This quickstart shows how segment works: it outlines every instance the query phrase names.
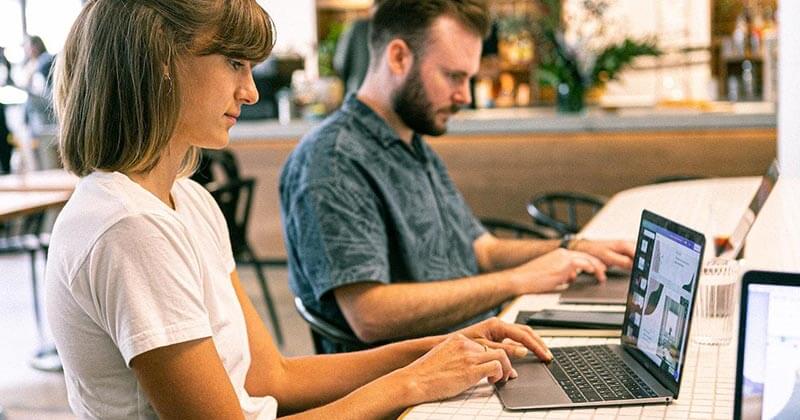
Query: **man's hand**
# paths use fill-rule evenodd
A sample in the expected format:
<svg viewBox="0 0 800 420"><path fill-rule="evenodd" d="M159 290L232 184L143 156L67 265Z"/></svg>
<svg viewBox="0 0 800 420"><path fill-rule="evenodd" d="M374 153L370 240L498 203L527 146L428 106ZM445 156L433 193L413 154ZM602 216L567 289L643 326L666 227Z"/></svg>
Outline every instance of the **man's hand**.
<svg viewBox="0 0 800 420"><path fill-rule="evenodd" d="M635 243L620 240L610 241L577 240L571 249L591 255L597 258L608 266L615 266L627 269L632 268L633 259L635 252Z"/></svg>
<svg viewBox="0 0 800 420"><path fill-rule="evenodd" d="M510 324L495 318L491 318L456 332L494 349L503 349L509 357L521 358L525 356L530 349L541 361L551 361L553 356L541 338L528 325Z"/></svg>
<svg viewBox="0 0 800 420"><path fill-rule="evenodd" d="M510 280L515 294L519 295L533 293L543 293L551 291L574 280L580 272L594 273L601 281L605 280L606 265L596 257L585 253L558 248L542 256L509 270Z"/></svg>

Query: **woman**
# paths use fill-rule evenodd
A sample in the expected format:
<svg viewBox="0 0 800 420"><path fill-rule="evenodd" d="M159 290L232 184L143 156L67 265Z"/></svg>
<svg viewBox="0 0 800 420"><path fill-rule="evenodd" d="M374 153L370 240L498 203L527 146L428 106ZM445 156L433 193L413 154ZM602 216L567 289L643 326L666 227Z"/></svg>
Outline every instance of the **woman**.
<svg viewBox="0 0 800 420"><path fill-rule="evenodd" d="M73 26L57 64L56 106L60 124L60 148L65 167L83 178L54 226L47 270L47 309L56 344L64 366L71 408L82 418L273 418L279 413L311 418L372 418L389 416L410 405L455 395L484 377L493 383L516 376L507 355L523 355L529 349L545 361L552 356L531 329L490 320L450 335L410 340L359 353L293 358L282 358L239 283L223 218L207 191L184 176L193 169L197 148L224 148L242 105L258 101L250 67L267 56L275 35L269 16L252 0L89 0Z"/></svg>

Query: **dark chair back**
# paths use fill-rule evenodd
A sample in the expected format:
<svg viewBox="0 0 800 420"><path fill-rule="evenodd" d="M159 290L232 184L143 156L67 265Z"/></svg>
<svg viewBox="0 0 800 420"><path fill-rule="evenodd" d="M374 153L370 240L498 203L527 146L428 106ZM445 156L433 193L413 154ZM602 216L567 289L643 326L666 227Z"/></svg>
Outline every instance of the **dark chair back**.
<svg viewBox="0 0 800 420"><path fill-rule="evenodd" d="M232 152L226 149L220 150L210 150L204 149L202 152L200 162L197 169L191 178L207 188L213 184L220 184L230 180L239 180L241 176L236 158Z"/></svg>
<svg viewBox="0 0 800 420"><path fill-rule="evenodd" d="M241 254L250 252L247 237L247 231L252 203L255 179L251 178L246 178L242 179L232 179L222 185L210 184L210 192L220 208L226 221L229 233L234 256L238 259L244 255Z"/></svg>
<svg viewBox="0 0 800 420"><path fill-rule="evenodd" d="M299 297L295 297L294 301L296 309L302 318L307 322L310 327L316 353L321 354L330 353L323 344L321 338L327 339L342 351L351 351L369 348L370 346L362 342L353 334L328 321L313 310L305 306Z"/></svg>
<svg viewBox="0 0 800 420"><path fill-rule="evenodd" d="M585 223L605 205L607 199L603 197L589 194L573 192L550 192L535 196L527 205L527 210L535 224L551 229L559 236L578 233Z"/></svg>
<svg viewBox="0 0 800 420"><path fill-rule="evenodd" d="M232 251L237 264L247 264L253 266L263 294L277 343L282 346L284 340L277 314L268 286L266 275L262 267L262 262L257 258L249 244L247 234L255 187L255 178L241 176L236 158L230 150L203 150L200 164L192 179L204 185L209 191L218 205L226 221L229 233Z"/></svg>
<svg viewBox="0 0 800 420"><path fill-rule="evenodd" d="M548 239L552 239L547 234L533 226L528 226L518 223L501 219L489 218L480 218L481 224L493 235L500 238L508 238L521 239L525 238Z"/></svg>

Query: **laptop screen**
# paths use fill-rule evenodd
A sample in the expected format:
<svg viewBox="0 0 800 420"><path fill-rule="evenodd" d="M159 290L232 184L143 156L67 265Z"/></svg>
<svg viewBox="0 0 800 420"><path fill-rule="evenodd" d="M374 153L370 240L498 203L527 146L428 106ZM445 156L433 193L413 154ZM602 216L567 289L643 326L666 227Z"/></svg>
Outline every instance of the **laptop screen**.
<svg viewBox="0 0 800 420"><path fill-rule="evenodd" d="M746 237L756 218L765 203L777 181L779 174L778 160L774 160L767 172L763 177L760 185L749 205L746 209L737 226L729 238L723 238L715 244L716 255L728 259L736 259L739 253L743 248Z"/></svg>
<svg viewBox="0 0 800 420"><path fill-rule="evenodd" d="M655 376L666 386L672 385L676 394L685 358L685 348L688 336L691 315L705 242L704 235L645 211L642 217L628 296L625 319L623 326L622 343Z"/></svg>
<svg viewBox="0 0 800 420"><path fill-rule="evenodd" d="M746 274L743 284L737 377L736 417L743 419L796 419L800 410L800 330L796 321L800 316L800 276L781 273L751 272Z"/></svg>

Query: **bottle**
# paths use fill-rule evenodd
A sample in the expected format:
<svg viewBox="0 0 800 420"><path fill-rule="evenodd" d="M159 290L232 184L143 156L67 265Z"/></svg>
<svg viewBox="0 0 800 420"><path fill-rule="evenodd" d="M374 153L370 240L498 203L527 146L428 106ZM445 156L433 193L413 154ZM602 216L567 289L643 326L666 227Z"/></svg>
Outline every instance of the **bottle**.
<svg viewBox="0 0 800 420"><path fill-rule="evenodd" d="M741 13L737 18L734 30L731 37L732 39L732 55L737 56L743 56L745 53L745 46L747 34L747 24L746 19L744 13Z"/></svg>
<svg viewBox="0 0 800 420"><path fill-rule="evenodd" d="M756 56L762 56L763 35L764 21L760 10L756 10L753 14L752 22L750 28L749 39L751 55Z"/></svg>
<svg viewBox="0 0 800 420"><path fill-rule="evenodd" d="M778 81L778 33L776 24L774 18L774 13L772 9L767 7L764 14L765 18L764 26L762 32L763 63L762 86L763 99L768 102L777 102L778 90L777 91Z"/></svg>

